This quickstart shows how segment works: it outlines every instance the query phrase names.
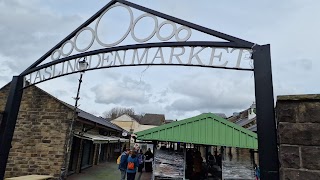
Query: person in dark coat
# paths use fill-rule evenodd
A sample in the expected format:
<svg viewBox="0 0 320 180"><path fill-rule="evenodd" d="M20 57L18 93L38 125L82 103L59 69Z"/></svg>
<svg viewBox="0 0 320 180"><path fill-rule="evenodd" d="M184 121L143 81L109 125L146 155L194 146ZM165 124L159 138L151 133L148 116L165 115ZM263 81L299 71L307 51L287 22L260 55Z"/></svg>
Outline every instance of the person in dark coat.
<svg viewBox="0 0 320 180"><path fill-rule="evenodd" d="M120 161L120 163L118 167L119 171L120 169L121 175L121 180L125 180L126 176L127 164L128 155L130 151L131 150L127 149L121 154Z"/></svg>
<svg viewBox="0 0 320 180"><path fill-rule="evenodd" d="M221 170L222 168L222 155L220 154L218 154L216 158L217 165L220 166Z"/></svg>
<svg viewBox="0 0 320 180"><path fill-rule="evenodd" d="M186 178L189 179L190 179L193 173L193 153L192 149L189 149L186 153Z"/></svg>
<svg viewBox="0 0 320 180"><path fill-rule="evenodd" d="M141 180L140 179L142 175L142 171L144 167L145 155L144 155L142 150L140 148L138 156L139 167L138 168L139 175L137 180Z"/></svg>
<svg viewBox="0 0 320 180"><path fill-rule="evenodd" d="M194 154L193 160L194 166L193 165L194 169L194 174L192 178L190 179L195 180L199 180L201 176L202 169L202 165L203 159L201 156L201 153L198 151L197 150Z"/></svg>
<svg viewBox="0 0 320 180"><path fill-rule="evenodd" d="M152 164L154 155L153 154L151 151L150 147L145 154L145 171L148 172L152 172Z"/></svg>

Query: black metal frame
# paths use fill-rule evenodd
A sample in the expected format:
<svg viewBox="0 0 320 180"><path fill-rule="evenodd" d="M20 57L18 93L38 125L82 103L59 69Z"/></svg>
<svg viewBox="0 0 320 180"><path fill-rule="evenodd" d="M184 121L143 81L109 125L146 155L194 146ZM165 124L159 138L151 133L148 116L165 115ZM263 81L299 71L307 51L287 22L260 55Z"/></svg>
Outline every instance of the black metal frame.
<svg viewBox="0 0 320 180"><path fill-rule="evenodd" d="M0 127L0 179L4 179L4 175L8 158L14 131L20 106L23 91L21 87L23 86L23 77L21 76L14 76L11 82L10 87L10 91L8 96L7 101L3 115L3 118Z"/></svg>
<svg viewBox="0 0 320 180"><path fill-rule="evenodd" d="M190 41L188 42L169 42L153 43L137 44L121 46L100 49L87 52L81 53L63 58L58 60L52 61L48 63L35 67L28 69L22 73L20 75L24 76L31 73L44 68L57 64L74 59L89 56L98 54L103 53L126 50L132 49L156 48L157 47L183 47L187 46L194 47L223 47L236 48L251 49L252 46L246 46L233 42L219 42L197 41ZM229 68L232 69L240 69L242 68ZM43 60L42 61L37 64L40 64ZM223 68L225 67L220 67Z"/></svg>
<svg viewBox="0 0 320 180"><path fill-rule="evenodd" d="M124 0L113 0L105 6L45 54L24 71L18 76L14 76L10 88L10 92L7 101L2 122L0 128L0 179L3 179L9 152L11 147L11 143L22 97L24 76L30 73L51 65L77 58L97 54L102 52L106 52L130 49L157 47L199 46L240 48L249 49L253 49L255 87L255 92L257 108L257 119L259 154L259 161L261 172L261 180L275 180L279 179L279 173L278 150L277 144L275 119L274 110L274 101L271 66L270 45L257 45L251 42L244 40L204 27L164 14ZM75 36L78 31L87 26L96 19L108 8L117 2L156 16L188 27L201 32L229 41L230 42L174 42L152 43L129 45L97 50L83 53L68 57L39 66L46 58L50 56L53 51L61 46L66 41ZM141 64L144 65L156 65L154 64ZM248 69L237 69L240 70L250 70ZM204 68L209 66L200 66ZM171 64L174 65L181 65L179 64Z"/></svg>
<svg viewBox="0 0 320 180"><path fill-rule="evenodd" d="M279 179L279 161L278 156L277 135L276 124L275 120L274 99L272 78L271 63L270 45L264 45L260 46L255 46L253 49L254 69L255 89L256 103L257 125L258 140L259 154L259 162L261 174L261 179L270 180L276 179L275 180Z"/></svg>

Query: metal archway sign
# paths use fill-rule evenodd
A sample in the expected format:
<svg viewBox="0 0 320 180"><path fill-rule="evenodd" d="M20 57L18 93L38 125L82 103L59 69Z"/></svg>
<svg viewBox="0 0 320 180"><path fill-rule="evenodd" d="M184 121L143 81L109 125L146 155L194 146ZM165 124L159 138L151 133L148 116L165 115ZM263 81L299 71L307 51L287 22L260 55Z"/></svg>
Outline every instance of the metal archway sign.
<svg viewBox="0 0 320 180"><path fill-rule="evenodd" d="M218 68L249 71L254 71L258 137L259 155L259 161L261 172L261 179L265 180L274 179L279 179L279 170L277 140L274 110L274 101L271 66L270 45L260 45L247 41L213 30L158 12L124 0L113 0L105 6L45 54L19 75L13 77L0 129L0 179L3 179L9 152L20 105L22 96L23 89L27 87L38 83L70 74L79 72L78 62L83 58L87 60L89 65L86 71L105 68L109 68L127 66L156 65L193 66L211 68ZM103 27L99 25L101 20L109 10L114 8L121 8L128 12L129 18L129 24L126 30L118 39L113 42L108 42L99 32ZM152 32L142 37L138 37L135 31L137 23L144 18L149 18L153 21ZM193 31L197 31L224 40L222 41L189 41ZM253 67L242 67L242 59L245 53L249 53L253 61ZM85 31L89 33L90 40L83 47L79 44L79 40ZM165 36L160 32L164 26L169 26L173 29L170 34ZM206 51L210 54L206 61L198 57L202 51ZM226 54L232 54L236 58L227 61L222 58ZM137 10L145 13L135 18L132 10ZM133 43L128 45L122 45L122 42L131 37ZM150 39L155 39L159 42L150 42ZM168 52L169 57L165 56L163 52ZM25 84L26 80L30 83ZM185 31L184 36L182 31Z"/></svg>

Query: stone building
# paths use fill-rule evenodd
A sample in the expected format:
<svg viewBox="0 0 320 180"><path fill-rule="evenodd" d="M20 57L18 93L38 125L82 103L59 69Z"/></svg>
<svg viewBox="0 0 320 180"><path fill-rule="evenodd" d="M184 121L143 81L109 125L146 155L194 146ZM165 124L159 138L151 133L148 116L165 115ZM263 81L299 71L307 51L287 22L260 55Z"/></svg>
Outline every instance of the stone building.
<svg viewBox="0 0 320 180"><path fill-rule="evenodd" d="M147 113L142 116L136 115L129 115L125 114L117 118L110 121L111 122L116 125L131 133L130 144L130 148L141 148L145 152L147 149L153 147L146 144L140 143L136 141L136 137L135 133L141 131L153 128L165 124L165 115L163 114L153 114Z"/></svg>
<svg viewBox="0 0 320 180"><path fill-rule="evenodd" d="M255 132L257 132L256 115L255 111L256 107L256 105L254 102L249 108L245 110L238 113L234 113L231 117L228 118L228 121L232 122L249 130Z"/></svg>
<svg viewBox="0 0 320 180"><path fill-rule="evenodd" d="M142 116L134 115L129 115L125 114L117 118L110 121L111 122L116 125L132 133L135 133L141 131L159 126L163 124L165 124L165 115L163 114L152 114L146 113L146 114Z"/></svg>
<svg viewBox="0 0 320 180"><path fill-rule="evenodd" d="M24 90L20 108L8 160L6 168L5 177L12 177L33 174L52 175L56 178L58 178L64 163L66 154L66 145L70 128L71 120L75 118L74 131L75 135L73 141L71 152L67 165L68 174L79 173L82 169L90 167L108 159L117 157L124 142L129 141L121 136L124 130L119 127L100 117L95 116L79 109L74 117L74 107L59 100L36 86L32 86ZM0 112L4 110L8 94L10 87L10 83L0 89Z"/></svg>

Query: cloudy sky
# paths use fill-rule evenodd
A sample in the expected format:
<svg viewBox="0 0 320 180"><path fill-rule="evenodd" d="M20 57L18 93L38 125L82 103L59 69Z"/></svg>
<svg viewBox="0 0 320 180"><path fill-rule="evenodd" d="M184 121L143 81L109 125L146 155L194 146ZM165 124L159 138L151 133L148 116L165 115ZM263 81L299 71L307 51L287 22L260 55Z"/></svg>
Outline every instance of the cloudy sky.
<svg viewBox="0 0 320 180"><path fill-rule="evenodd" d="M320 14L318 10L320 6L320 1L314 0L285 0L281 1L271 0L256 1L252 0L238 1L226 0L222 1L150 0L134 0L133 2L164 13L222 32L259 44L271 44L273 80L275 96L286 94L304 94L319 93L319 73L320 61L318 56L320 36L320 22L317 18ZM100 115L114 107L131 107L138 113L164 113L167 119L182 119L205 112L215 112L229 114L246 109L255 101L253 72L190 67L154 66L146 67L140 66L132 67L111 68L86 72L83 78L83 84L80 95L80 108L96 115ZM110 1L106 0L45 0L0 0L0 87L11 81L12 76L20 73L54 46L102 7ZM76 96L78 73L38 84L39 87L68 103L74 104L72 97ZM109 39L118 38L117 34L127 21L123 8L118 10L111 10L103 21L104 25L103 32ZM143 35L152 26L148 20L143 20L136 30L139 36ZM207 40L206 36L192 32L191 40ZM142 12L134 11L134 16L136 17ZM124 43L132 44L132 40L125 40Z"/></svg>

